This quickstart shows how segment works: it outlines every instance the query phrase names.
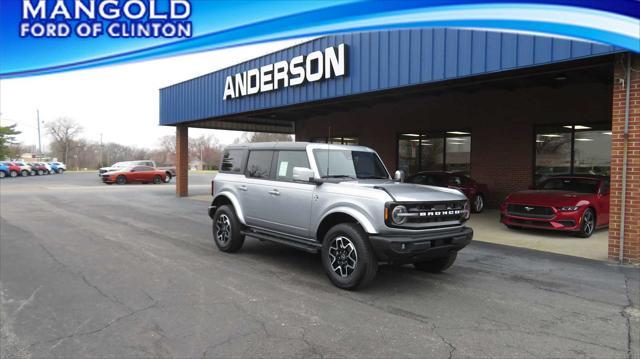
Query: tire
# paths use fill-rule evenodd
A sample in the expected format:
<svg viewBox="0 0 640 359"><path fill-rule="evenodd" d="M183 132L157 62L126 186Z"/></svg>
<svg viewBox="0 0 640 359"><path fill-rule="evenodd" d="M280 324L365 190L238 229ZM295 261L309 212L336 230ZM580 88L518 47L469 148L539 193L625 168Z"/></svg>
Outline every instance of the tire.
<svg viewBox="0 0 640 359"><path fill-rule="evenodd" d="M169 183L171 180L173 176L172 176L170 172L166 172L166 176L164 181L165 183Z"/></svg>
<svg viewBox="0 0 640 359"><path fill-rule="evenodd" d="M125 176L121 175L120 175L116 178L116 182L118 185L122 185L127 183L127 180Z"/></svg>
<svg viewBox="0 0 640 359"><path fill-rule="evenodd" d="M30 172L26 170L22 170L21 172L21 176L25 177L28 176L29 176Z"/></svg>
<svg viewBox="0 0 640 359"><path fill-rule="evenodd" d="M10 172L10 177L17 177L18 173L17 171L13 170L11 171Z"/></svg>
<svg viewBox="0 0 640 359"><path fill-rule="evenodd" d="M0 178L2 178L6 177L6 173L4 171L0 171Z"/></svg>
<svg viewBox="0 0 640 359"><path fill-rule="evenodd" d="M50 171L48 170L44 170L44 174L47 175L51 174L50 173Z"/></svg>
<svg viewBox="0 0 640 359"><path fill-rule="evenodd" d="M475 213L480 213L484 210L485 203L483 195L479 193L475 196L474 201L472 207L472 211Z"/></svg>
<svg viewBox="0 0 640 359"><path fill-rule="evenodd" d="M577 236L581 238L588 238L592 235L595 230L596 224L596 215L595 211L591 208L587 208L583 213L580 222L580 229L577 233Z"/></svg>
<svg viewBox="0 0 640 359"><path fill-rule="evenodd" d="M36 171L32 171L31 170L30 175L33 176L37 175L37 172Z"/></svg>
<svg viewBox="0 0 640 359"><path fill-rule="evenodd" d="M432 273L439 273L444 271L453 265L457 257L457 252L453 251L455 252L450 252L447 256L428 261L422 262L414 263L414 267L419 270Z"/></svg>
<svg viewBox="0 0 640 359"><path fill-rule="evenodd" d="M64 169L60 168L57 170L58 175L59 174L63 174L64 173Z"/></svg>
<svg viewBox="0 0 640 359"><path fill-rule="evenodd" d="M155 177L154 175L153 182L155 184L159 184L163 183L163 181L161 177L162 176L157 175Z"/></svg>
<svg viewBox="0 0 640 359"><path fill-rule="evenodd" d="M43 175L44 173L44 171L42 170L37 170L37 174L39 175Z"/></svg>
<svg viewBox="0 0 640 359"><path fill-rule="evenodd" d="M377 259L371 246L367 235L359 225L352 223L345 223L336 225L330 229L324 237L321 255L323 267L327 275L333 284L340 288L349 290L364 287L369 284L375 278L378 266Z"/></svg>
<svg viewBox="0 0 640 359"><path fill-rule="evenodd" d="M244 237L241 232L242 228L242 225L237 218L235 211L232 206L226 205L218 207L214 215L212 229L213 238L216 245L221 252L231 253L239 251L242 247L244 242Z"/></svg>

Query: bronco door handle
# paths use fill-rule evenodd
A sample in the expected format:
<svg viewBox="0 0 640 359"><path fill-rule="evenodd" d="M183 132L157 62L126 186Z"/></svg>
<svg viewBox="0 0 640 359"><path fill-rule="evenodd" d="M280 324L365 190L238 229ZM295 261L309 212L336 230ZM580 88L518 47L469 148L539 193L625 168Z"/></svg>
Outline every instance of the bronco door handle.
<svg viewBox="0 0 640 359"><path fill-rule="evenodd" d="M242 185L237 188L242 191L247 191L248 189L248 187L244 185Z"/></svg>
<svg viewBox="0 0 640 359"><path fill-rule="evenodd" d="M277 189L273 189L275 190L272 190L268 192L269 194L279 196L280 194L280 193Z"/></svg>

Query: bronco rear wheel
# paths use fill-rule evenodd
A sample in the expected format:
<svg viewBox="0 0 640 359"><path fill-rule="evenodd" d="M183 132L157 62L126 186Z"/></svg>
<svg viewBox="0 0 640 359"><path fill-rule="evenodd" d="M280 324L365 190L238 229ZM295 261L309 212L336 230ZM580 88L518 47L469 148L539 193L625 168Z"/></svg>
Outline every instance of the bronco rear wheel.
<svg viewBox="0 0 640 359"><path fill-rule="evenodd" d="M334 285L343 289L353 289L366 286L374 279L377 271L377 260L369 242L366 234L359 225L352 223L343 223L335 226L330 229L324 237L322 250L321 254L323 266L327 275Z"/></svg>
<svg viewBox="0 0 640 359"><path fill-rule="evenodd" d="M455 252L450 252L447 256L439 258L434 259L429 261L414 263L415 268L419 270L434 273L439 273L449 268L455 261L457 257L457 252L453 251Z"/></svg>
<svg viewBox="0 0 640 359"><path fill-rule="evenodd" d="M213 220L213 234L214 240L217 246L221 251L231 253L240 250L244 242L244 237L241 232L241 224L237 218L233 207L226 205L222 205L216 211Z"/></svg>

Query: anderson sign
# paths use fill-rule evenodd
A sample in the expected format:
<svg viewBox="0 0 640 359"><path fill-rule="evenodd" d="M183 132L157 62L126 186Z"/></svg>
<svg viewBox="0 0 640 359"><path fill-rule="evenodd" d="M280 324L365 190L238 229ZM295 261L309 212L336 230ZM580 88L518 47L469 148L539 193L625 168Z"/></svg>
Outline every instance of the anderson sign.
<svg viewBox="0 0 640 359"><path fill-rule="evenodd" d="M238 98L243 96L266 92L283 88L300 85L306 82L314 82L346 75L348 67L348 46L343 43L333 47L329 47L322 51L315 51L305 56L301 55L294 57L289 61L281 61L256 68L226 77L223 100Z"/></svg>

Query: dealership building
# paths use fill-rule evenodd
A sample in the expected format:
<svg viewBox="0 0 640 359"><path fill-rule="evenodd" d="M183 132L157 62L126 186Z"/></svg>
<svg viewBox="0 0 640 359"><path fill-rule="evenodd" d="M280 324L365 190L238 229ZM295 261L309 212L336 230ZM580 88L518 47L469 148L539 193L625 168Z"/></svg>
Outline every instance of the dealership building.
<svg viewBox="0 0 640 359"><path fill-rule="evenodd" d="M462 171L489 187L488 205L495 207L511 192L529 188L542 178L557 174L592 174L611 175L608 255L611 260L619 260L621 246L624 262L640 262L640 55L613 46L561 38L500 32L443 28L355 33L323 37L164 88L160 90L160 125L176 126L178 171L176 191L178 196L187 196L188 127L295 134L296 141L305 141L363 145L376 149L390 171L401 169L410 174L420 171Z"/></svg>

